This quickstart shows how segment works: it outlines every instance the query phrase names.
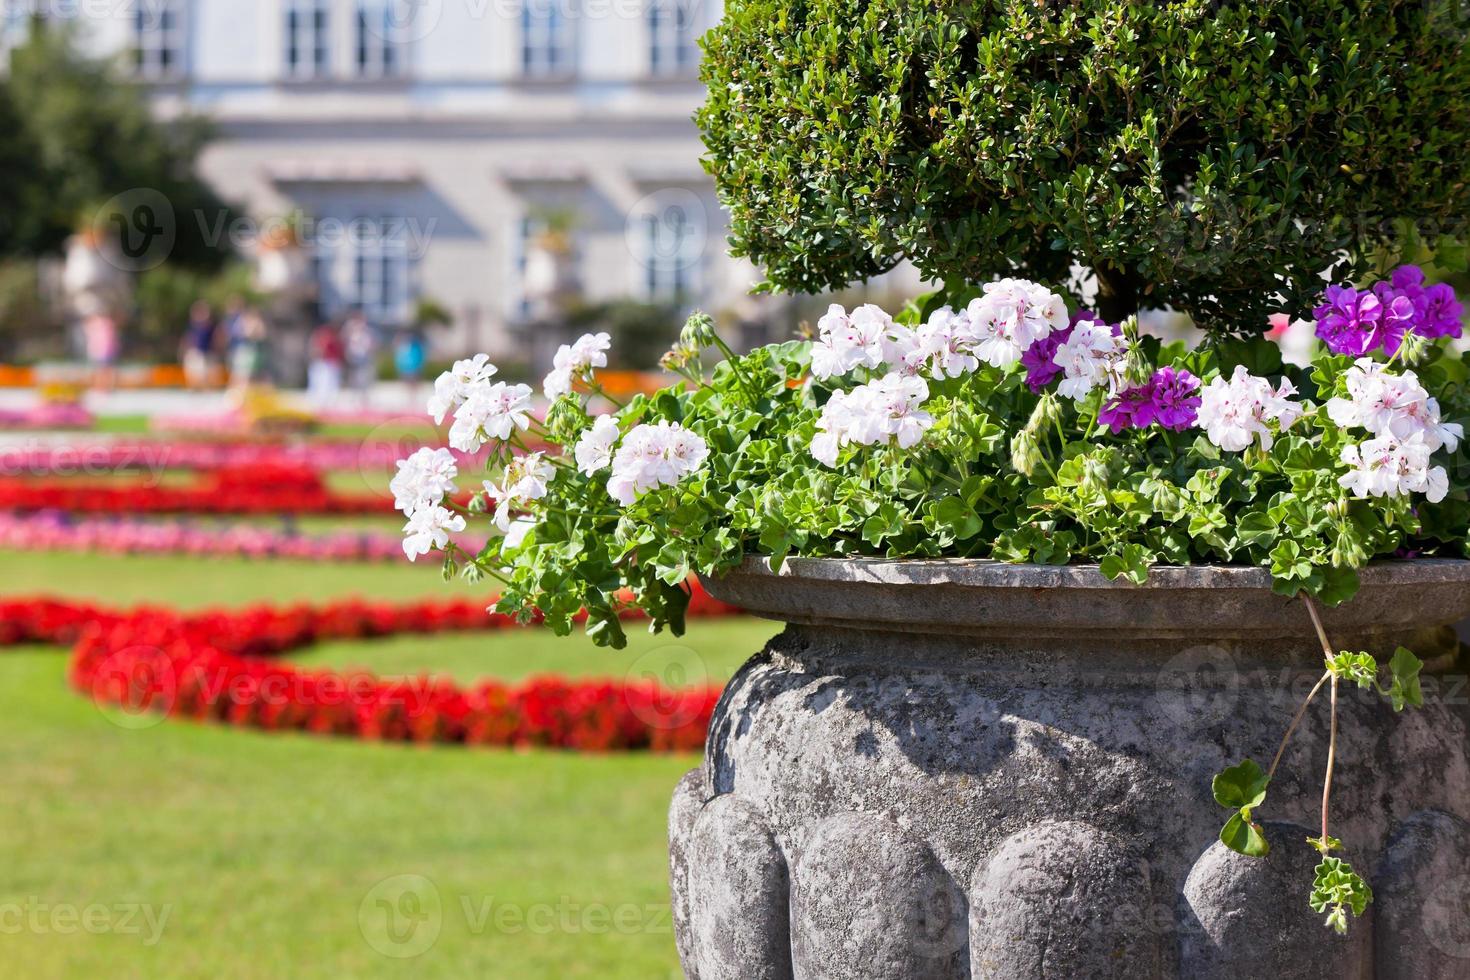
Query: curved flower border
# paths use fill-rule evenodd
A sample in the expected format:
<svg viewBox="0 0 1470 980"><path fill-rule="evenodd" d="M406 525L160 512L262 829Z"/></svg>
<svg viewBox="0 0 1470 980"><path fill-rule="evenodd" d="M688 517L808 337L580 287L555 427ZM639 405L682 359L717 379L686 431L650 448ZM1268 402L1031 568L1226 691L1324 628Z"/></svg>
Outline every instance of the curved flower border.
<svg viewBox="0 0 1470 980"><path fill-rule="evenodd" d="M694 751L700 749L719 694L719 687L668 689L657 684L539 677L515 685L489 679L468 687L440 678L383 679L369 673L300 669L278 659L321 641L432 633L494 631L514 625L512 617L486 613L482 604L465 600L391 605L350 600L317 607L262 607L184 615L155 607L119 612L98 605L50 599L0 600L0 648L39 643L72 645L68 676L72 688L103 705L133 714L152 713L270 731L294 731L385 741L521 747L536 746L585 751ZM695 587L690 615L721 616L737 612Z"/></svg>

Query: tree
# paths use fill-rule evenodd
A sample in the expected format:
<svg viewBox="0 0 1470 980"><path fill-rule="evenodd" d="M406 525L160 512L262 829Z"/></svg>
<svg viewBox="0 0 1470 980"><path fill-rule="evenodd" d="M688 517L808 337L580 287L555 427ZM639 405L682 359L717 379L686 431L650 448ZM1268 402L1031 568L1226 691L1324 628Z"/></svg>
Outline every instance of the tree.
<svg viewBox="0 0 1470 980"><path fill-rule="evenodd" d="M172 206L175 241L169 258L188 267L217 268L228 254L228 243L208 241L206 228L226 226L216 220L229 210L195 175L195 162L210 133L206 124L191 117L164 126L153 118L143 92L122 78L111 63L92 59L77 51L70 30L37 21L26 42L11 53L9 76L0 81L0 130L6 134L0 145L0 203L4 204L0 254L34 255L58 251L68 236L97 217L98 209L115 196L144 189L159 193ZM211 220L194 220L201 213Z"/></svg>
<svg viewBox="0 0 1470 980"><path fill-rule="evenodd" d="M1452 0L1189 2L1152 3L1117 0L913 3L908 0L729 0L725 21L708 36L703 74L711 95L699 115L711 170L731 214L734 251L763 265L773 287L797 292L839 287L907 260L953 287L1010 274L1063 283L1079 265L1096 277L1099 310L1113 321L1145 306L1173 306L1214 330L1256 331L1272 311L1306 315L1326 273L1354 279L1395 244L1396 226L1405 221L1429 239L1458 232L1470 192L1470 57L1460 5Z"/></svg>

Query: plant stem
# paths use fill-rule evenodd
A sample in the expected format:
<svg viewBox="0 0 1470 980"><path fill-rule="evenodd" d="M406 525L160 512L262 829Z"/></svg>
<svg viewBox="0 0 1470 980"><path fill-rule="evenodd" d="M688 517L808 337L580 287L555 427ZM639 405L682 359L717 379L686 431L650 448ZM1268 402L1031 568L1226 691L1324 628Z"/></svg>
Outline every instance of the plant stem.
<svg viewBox="0 0 1470 980"><path fill-rule="evenodd" d="M1282 740L1268 773L1268 779L1273 780L1292 737L1299 726L1307 710L1322 688L1332 676L1330 672L1325 672L1321 678L1299 708Z"/></svg>
<svg viewBox="0 0 1470 980"><path fill-rule="evenodd" d="M1330 661L1334 655L1334 650L1327 636L1319 613L1311 597L1304 592L1299 594L1307 608L1322 648L1325 658Z"/></svg>
<svg viewBox="0 0 1470 980"><path fill-rule="evenodd" d="M1337 732L1338 678L1336 674L1332 674L1331 695L1331 730L1326 774L1323 792L1321 818L1322 822L1321 835L1322 843L1325 848L1328 840L1330 803L1334 772Z"/></svg>

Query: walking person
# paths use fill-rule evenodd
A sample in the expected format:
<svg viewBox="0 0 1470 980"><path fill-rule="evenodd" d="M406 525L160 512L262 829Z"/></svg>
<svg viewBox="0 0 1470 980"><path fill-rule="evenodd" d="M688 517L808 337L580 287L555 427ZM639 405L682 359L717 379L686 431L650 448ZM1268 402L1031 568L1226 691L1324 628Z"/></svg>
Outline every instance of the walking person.
<svg viewBox="0 0 1470 980"><path fill-rule="evenodd" d="M310 360L308 370L308 397L319 408L330 408L338 398L342 384L345 353L340 326L333 322L324 322L317 327L310 339Z"/></svg>
<svg viewBox="0 0 1470 980"><path fill-rule="evenodd" d="M180 346L180 355L187 387L194 390L202 390L210 384L216 355L219 345L219 329L213 317L212 311L206 302L197 301L191 307Z"/></svg>

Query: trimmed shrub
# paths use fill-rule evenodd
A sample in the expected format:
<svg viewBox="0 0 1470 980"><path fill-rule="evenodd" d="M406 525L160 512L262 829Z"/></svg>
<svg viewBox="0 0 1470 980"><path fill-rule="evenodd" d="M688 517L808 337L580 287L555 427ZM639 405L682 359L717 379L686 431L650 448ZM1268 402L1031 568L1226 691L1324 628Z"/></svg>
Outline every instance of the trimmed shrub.
<svg viewBox="0 0 1470 980"><path fill-rule="evenodd" d="M1254 332L1278 309L1307 316L1328 269L1339 280L1361 276L1406 225L1431 238L1453 231L1470 198L1470 62L1462 5L1455 2L1100 2L913 2L909 0L728 0L725 20L705 40L708 101L700 113L712 174L732 215L733 250L764 266L772 286L796 292L839 287L910 258L924 274L955 286L1008 274L1066 282L1075 263L1097 274L1100 312L1115 320L1142 306L1180 308L1209 329Z"/></svg>

